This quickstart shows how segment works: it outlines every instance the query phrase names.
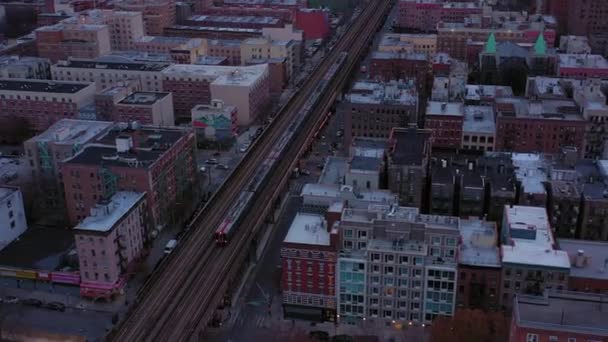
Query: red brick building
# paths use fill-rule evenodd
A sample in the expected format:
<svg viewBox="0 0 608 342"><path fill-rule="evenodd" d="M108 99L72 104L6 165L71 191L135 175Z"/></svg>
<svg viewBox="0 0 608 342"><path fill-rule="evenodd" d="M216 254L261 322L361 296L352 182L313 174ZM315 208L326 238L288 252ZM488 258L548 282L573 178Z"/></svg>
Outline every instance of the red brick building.
<svg viewBox="0 0 608 342"><path fill-rule="evenodd" d="M175 122L172 97L172 93L162 92L135 92L130 94L113 105L113 109L111 113L111 121L120 122L130 122L137 121L144 125L151 125L161 127L175 126Z"/></svg>
<svg viewBox="0 0 608 342"><path fill-rule="evenodd" d="M400 0L398 4L398 24L400 28L417 30L422 31L435 31L439 22L450 23L461 23L466 18L473 14L481 14L482 10L474 1L460 2L436 1L404 0Z"/></svg>
<svg viewBox="0 0 608 342"><path fill-rule="evenodd" d="M531 342L560 341L571 342L582 341L586 342L595 341L605 341L608 334L608 316L605 304L608 300L606 295L580 293L581 292L565 292L561 293L548 293L542 296L515 295L510 330L509 342Z"/></svg>
<svg viewBox="0 0 608 342"><path fill-rule="evenodd" d="M318 9L299 9L296 15L296 27L304 32L304 39L308 40L321 39L325 39L329 35L330 29L329 17L327 11Z"/></svg>
<svg viewBox="0 0 608 342"><path fill-rule="evenodd" d="M419 94L424 97L427 95L432 85L432 67L425 53L408 53L386 52L373 52L371 57L369 74L370 72L370 77L384 81L415 78Z"/></svg>
<svg viewBox="0 0 608 342"><path fill-rule="evenodd" d="M31 131L35 133L42 132L59 120L66 118L75 118L81 108L93 102L95 87L92 83L41 80L3 79L0 82L0 124L6 125L7 123L16 119L25 119Z"/></svg>
<svg viewBox="0 0 608 342"><path fill-rule="evenodd" d="M557 75L561 77L569 77L581 79L592 78L601 78L603 79L608 78L608 62L602 55L589 55L567 54L558 54Z"/></svg>
<svg viewBox="0 0 608 342"><path fill-rule="evenodd" d="M495 222L483 221L474 219L468 220L462 219L460 223L460 240L458 256L458 267L459 273L458 280L457 305L459 309L467 308L489 310L496 310L500 309L501 270L501 262L498 244L498 234Z"/></svg>
<svg viewBox="0 0 608 342"><path fill-rule="evenodd" d="M66 199L66 205L70 223L75 225L89 215L89 209L93 207L102 199L108 199L118 191L129 191L146 192L148 196L148 204L154 229L161 230L176 219L176 215L183 215L183 210L197 194L193 193L197 186L197 168L195 154L195 135L190 129L142 127L117 124L115 129L86 146L75 156L64 161L61 166L61 171Z"/></svg>
<svg viewBox="0 0 608 342"><path fill-rule="evenodd" d="M432 132L433 148L460 149L462 144L462 137L464 118L464 107L462 103L450 102L450 103L430 101L427 106L424 124L426 129L430 129Z"/></svg>
<svg viewBox="0 0 608 342"><path fill-rule="evenodd" d="M337 261L339 245L339 239L338 230L330 228L323 216L310 214L299 213L294 219L281 248L282 270L281 285L285 317L302 318L320 321L333 320L336 312L336 304L335 283L336 275L335 266Z"/></svg>
<svg viewBox="0 0 608 342"><path fill-rule="evenodd" d="M557 239L560 249L567 251L571 261L571 267L568 285L569 290L574 291L597 293L608 293L608 255L606 251L608 251L608 242L602 241L579 240L571 239Z"/></svg>
<svg viewBox="0 0 608 342"><path fill-rule="evenodd" d="M129 11L137 11L142 12L145 28L145 34L153 36L162 36L164 28L175 25L176 21L176 0L133 0L131 1L118 1L113 3L116 10Z"/></svg>
<svg viewBox="0 0 608 342"><path fill-rule="evenodd" d="M502 98L496 100L496 150L499 151L528 153L533 152L552 154L558 154L563 146L574 146L581 154L584 149L584 141L586 122L579 113L578 107L572 101L550 100L529 101L518 98Z"/></svg>

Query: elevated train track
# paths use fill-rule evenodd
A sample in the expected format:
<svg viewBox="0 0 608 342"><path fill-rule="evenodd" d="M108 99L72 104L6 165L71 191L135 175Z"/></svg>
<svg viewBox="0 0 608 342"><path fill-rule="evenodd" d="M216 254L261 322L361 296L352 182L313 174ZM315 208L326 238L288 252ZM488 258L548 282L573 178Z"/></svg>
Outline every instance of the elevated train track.
<svg viewBox="0 0 608 342"><path fill-rule="evenodd" d="M274 201L280 195L288 181L291 171L313 138L334 100L375 33L380 26L391 5L387 0L370 0L366 7L296 94L290 100L252 147L247 155L205 207L196 215L190 225L190 230L182 242L161 265L144 286L127 317L109 337L116 341L196 341L208 322L231 282L237 278L238 270L248 256L249 247L264 219L273 208ZM239 223L239 229L232 241L223 248L216 246L212 236L234 204L255 177L260 165L273 153L273 149L293 126L299 115L306 115L296 133L285 146L285 151L269 171L265 184L260 185L252 204ZM324 79L333 66L345 55L341 52L348 52L348 56L329 80ZM310 98L317 96L308 113L302 113L302 108L310 104ZM325 81L325 87L318 88Z"/></svg>

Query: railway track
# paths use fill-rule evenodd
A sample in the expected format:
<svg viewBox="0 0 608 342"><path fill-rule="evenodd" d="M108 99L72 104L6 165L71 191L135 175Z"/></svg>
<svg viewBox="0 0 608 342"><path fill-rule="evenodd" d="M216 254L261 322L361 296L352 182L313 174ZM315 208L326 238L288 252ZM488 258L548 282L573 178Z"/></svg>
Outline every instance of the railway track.
<svg viewBox="0 0 608 342"><path fill-rule="evenodd" d="M258 203L247 215L237 239L225 248L217 248L211 238L213 231L221 221L233 201L255 170L255 166L261 162L274 144L291 122L291 118L306 101L327 70L335 61L341 51L360 51L364 49L389 5L386 0L371 1L317 69L308 79L300 90L284 107L267 130L258 140L244 159L210 201L194 218L190 231L183 241L144 286L141 296L111 339L118 341L183 341L195 338L200 324L205 324L224 293L229 280L233 277L246 255L243 251L252 236L271 206L263 200ZM293 160L284 160L273 174L279 175L277 182L271 182L262 193L262 199L274 198L286 180L293 164L321 117L321 112L310 120L291 148L296 150ZM348 57L351 68L358 58L358 52ZM341 73L342 81L349 73Z"/></svg>

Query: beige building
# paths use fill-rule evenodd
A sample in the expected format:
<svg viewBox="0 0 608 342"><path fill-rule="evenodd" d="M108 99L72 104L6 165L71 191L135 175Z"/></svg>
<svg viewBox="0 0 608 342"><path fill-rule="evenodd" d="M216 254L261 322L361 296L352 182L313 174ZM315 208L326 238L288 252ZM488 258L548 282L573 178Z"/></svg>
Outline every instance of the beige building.
<svg viewBox="0 0 608 342"><path fill-rule="evenodd" d="M465 106L464 110L462 146L465 149L491 152L495 150L496 127L495 122L494 111L491 106Z"/></svg>
<svg viewBox="0 0 608 342"><path fill-rule="evenodd" d="M417 53L426 53L429 55L434 55L437 51L437 34L401 34L385 33L382 37L378 47L378 50L382 52L394 52Z"/></svg>
<svg viewBox="0 0 608 342"><path fill-rule="evenodd" d="M129 50L133 49L133 43L139 39L144 35L142 14L140 12L128 11L100 10L96 9L80 13L77 17L69 18L61 22L72 24L84 24L107 25L109 31L111 50Z"/></svg>
<svg viewBox="0 0 608 342"><path fill-rule="evenodd" d="M269 38L273 40L282 41L294 40L298 42L304 41L304 31L294 28L292 24L286 24L284 28L268 27L262 28L262 36Z"/></svg>
<svg viewBox="0 0 608 342"><path fill-rule="evenodd" d="M249 38L241 42L241 64L251 64L251 61L258 60L266 60L276 58L284 58L286 62L287 72L287 78L289 79L294 74L295 70L299 63L299 59L297 55L296 42L291 40L287 41L274 41L269 38Z"/></svg>
<svg viewBox="0 0 608 342"><path fill-rule="evenodd" d="M110 62L102 62L82 59L84 60L77 60L61 61L51 67L51 75L54 80L95 82L96 88L98 92L113 86L122 85L127 81L138 84L139 90L158 92L162 91L162 82L161 71L166 68L169 64L157 63L131 62L130 63Z"/></svg>

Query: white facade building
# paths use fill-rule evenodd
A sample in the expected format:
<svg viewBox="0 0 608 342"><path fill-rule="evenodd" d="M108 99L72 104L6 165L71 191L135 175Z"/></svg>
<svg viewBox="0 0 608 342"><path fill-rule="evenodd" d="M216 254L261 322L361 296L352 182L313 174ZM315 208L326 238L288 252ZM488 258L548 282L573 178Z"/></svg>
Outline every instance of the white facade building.
<svg viewBox="0 0 608 342"><path fill-rule="evenodd" d="M1 186L0 189L0 251L26 231L27 225L23 202L22 192L18 188Z"/></svg>

